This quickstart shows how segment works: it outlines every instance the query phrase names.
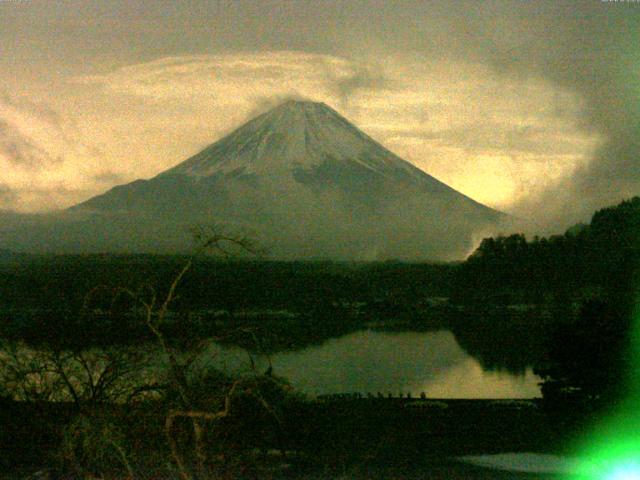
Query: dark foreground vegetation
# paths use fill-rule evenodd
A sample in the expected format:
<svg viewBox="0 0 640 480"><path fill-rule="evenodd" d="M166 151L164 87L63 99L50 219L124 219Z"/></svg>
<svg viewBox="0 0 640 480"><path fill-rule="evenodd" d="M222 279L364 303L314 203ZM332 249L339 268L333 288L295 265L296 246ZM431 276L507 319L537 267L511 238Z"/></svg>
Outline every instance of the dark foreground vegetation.
<svg viewBox="0 0 640 480"><path fill-rule="evenodd" d="M445 457L483 452L559 450L593 418L623 397L628 383L628 353L640 248L640 199L636 198L596 213L591 222L554 237L528 240L523 235L486 239L467 261L457 264L432 264L233 261L199 255L194 258L143 256L31 256L4 253L0 262L0 466L8 471L46 469L50 476L124 478L251 478L367 476L391 468L399 477L420 467L442 472ZM256 368L255 356L305 347L364 328L403 330L451 329L458 343L485 367L519 372L530 366L543 378L543 401L506 403L367 398L318 401L299 394L273 370ZM247 367L241 372L223 371L209 362L211 342L237 345L247 350Z"/></svg>
<svg viewBox="0 0 640 480"><path fill-rule="evenodd" d="M402 399L366 398L324 402L296 400L277 405L280 423L259 408L248 404L236 407L231 415L208 430L204 437L206 462L192 471L202 478L289 478L299 476L311 478L369 477L391 469L403 478L434 465L443 465L443 459L455 456L501 452L558 451L560 437L537 402L466 400L426 401ZM13 466L47 465L50 470L72 472L76 475L132 476L136 478L180 478L178 468L169 464L172 454L165 436L165 412L163 405L146 402L125 406L98 406L79 414L73 405L57 403L12 403L3 404L4 434L14 441L5 452L19 459ZM185 465L198 465L191 426L183 420L172 426ZM42 420L26 431L22 421L25 417Z"/></svg>

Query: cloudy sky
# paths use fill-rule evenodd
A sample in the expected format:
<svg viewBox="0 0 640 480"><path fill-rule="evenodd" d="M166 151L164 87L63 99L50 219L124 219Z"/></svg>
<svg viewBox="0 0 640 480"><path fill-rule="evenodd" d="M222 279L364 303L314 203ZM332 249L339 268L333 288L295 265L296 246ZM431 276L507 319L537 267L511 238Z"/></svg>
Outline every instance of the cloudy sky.
<svg viewBox="0 0 640 480"><path fill-rule="evenodd" d="M183 0L0 0L0 209L40 211L69 206L121 183L152 176L190 156L253 116L292 96L326 102L397 154L464 193L484 203L557 229L584 218L594 209L640 192L640 1L475 1Z"/></svg>

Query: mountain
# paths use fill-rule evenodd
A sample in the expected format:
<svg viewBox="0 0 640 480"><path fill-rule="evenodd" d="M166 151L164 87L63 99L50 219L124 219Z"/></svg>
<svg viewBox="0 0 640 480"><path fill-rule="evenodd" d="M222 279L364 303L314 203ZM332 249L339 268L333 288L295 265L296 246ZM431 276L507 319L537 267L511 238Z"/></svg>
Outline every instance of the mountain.
<svg viewBox="0 0 640 480"><path fill-rule="evenodd" d="M288 101L250 121L192 157L148 180L140 180L116 187L54 216L44 219L46 235L41 229L39 246L49 250L82 251L184 251L189 245L185 227L195 224L223 223L228 229L250 233L277 258L386 259L433 259L458 258L468 252L481 234L492 232L506 216L465 196L400 158L372 139L326 104L303 101Z"/></svg>

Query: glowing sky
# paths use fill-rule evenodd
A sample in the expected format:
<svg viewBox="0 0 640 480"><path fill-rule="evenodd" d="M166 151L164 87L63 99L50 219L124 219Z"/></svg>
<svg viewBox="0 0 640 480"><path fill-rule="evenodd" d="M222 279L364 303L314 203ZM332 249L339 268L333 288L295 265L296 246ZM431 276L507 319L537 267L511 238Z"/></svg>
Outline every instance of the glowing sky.
<svg viewBox="0 0 640 480"><path fill-rule="evenodd" d="M65 207L101 192L117 184L154 175L188 157L254 115L292 96L327 102L387 148L480 202L549 224L579 220L594 208L639 192L638 146L640 3L512 1L475 2L363 1L342 2L280 1L92 1L25 0L0 2L0 208L31 211Z"/></svg>

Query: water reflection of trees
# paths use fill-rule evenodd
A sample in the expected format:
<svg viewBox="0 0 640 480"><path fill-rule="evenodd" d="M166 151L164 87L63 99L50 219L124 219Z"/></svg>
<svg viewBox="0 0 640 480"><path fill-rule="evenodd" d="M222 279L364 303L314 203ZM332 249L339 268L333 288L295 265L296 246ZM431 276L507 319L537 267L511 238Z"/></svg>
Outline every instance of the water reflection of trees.
<svg viewBox="0 0 640 480"><path fill-rule="evenodd" d="M289 351L298 351L320 345L330 340L344 337L352 333L366 329L384 332L432 332L447 330L452 332L456 341L465 352L480 363L485 370L506 372L519 375L543 361L547 345L549 325L553 324L555 316L548 312L539 311L519 312L505 308L492 308L482 310L452 311L445 315L441 313L437 315L438 321L432 318L409 322L399 322L395 321L381 322L371 325L365 321L357 322L320 322L316 319L279 321L275 320L262 323L253 329L238 330L235 335L227 337L223 343L228 346L239 346L252 349L252 345L259 344L265 353L277 353ZM255 338L259 338L259 343L255 342Z"/></svg>
<svg viewBox="0 0 640 480"><path fill-rule="evenodd" d="M181 349L188 350L203 339L215 337L221 345L239 347L258 353L274 354L279 352L304 350L364 329L400 332L450 330L462 348L487 370L503 370L513 373L522 373L529 367L536 365L544 354L546 331L554 315L539 311L518 312L507 308L468 308L464 311L442 310L404 321L393 317L385 320L369 315L355 315L338 305L319 311L297 316L264 313L248 316L203 316L187 318L181 315L171 316L164 324L164 330ZM50 344L50 339L56 338L58 349L72 349L96 347L127 347L133 345L151 344L152 340L143 323L133 315L96 313L80 319L67 315L55 315L56 321L32 320L25 323L25 327L16 332L14 339L23 340L36 349Z"/></svg>
<svg viewBox="0 0 640 480"><path fill-rule="evenodd" d="M487 311L477 314L463 316L459 321L452 324L451 329L458 343L468 354L476 359L484 369L496 371L506 371L513 374L524 374L526 370L539 364L545 354L547 333L548 318L538 313L523 314L511 312L507 310Z"/></svg>

